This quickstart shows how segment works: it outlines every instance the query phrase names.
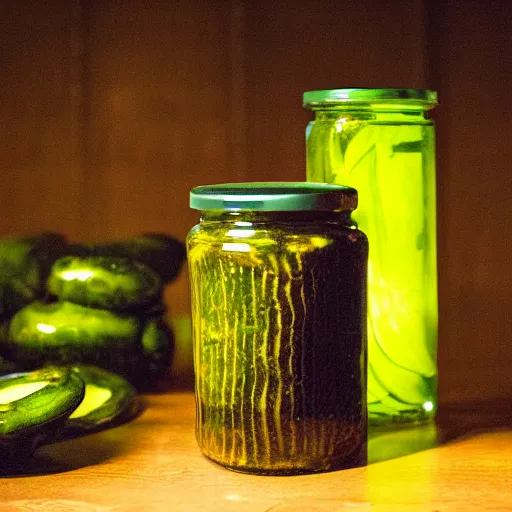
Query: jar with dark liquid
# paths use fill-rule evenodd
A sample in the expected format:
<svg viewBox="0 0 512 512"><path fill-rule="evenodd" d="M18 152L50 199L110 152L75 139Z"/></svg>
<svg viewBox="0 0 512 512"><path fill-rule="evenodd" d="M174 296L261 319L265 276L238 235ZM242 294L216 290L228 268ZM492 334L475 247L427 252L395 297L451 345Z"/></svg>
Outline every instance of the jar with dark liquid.
<svg viewBox="0 0 512 512"><path fill-rule="evenodd" d="M314 183L244 183L198 187L191 191L191 207L202 211L200 223L189 232L187 243L192 302L196 403L197 407L196 436L202 452L210 459L230 469L263 474L287 474L317 472L359 466L366 463L367 420L366 393L366 281L368 246L366 236L354 226L349 216L357 204L357 191L347 187Z"/></svg>

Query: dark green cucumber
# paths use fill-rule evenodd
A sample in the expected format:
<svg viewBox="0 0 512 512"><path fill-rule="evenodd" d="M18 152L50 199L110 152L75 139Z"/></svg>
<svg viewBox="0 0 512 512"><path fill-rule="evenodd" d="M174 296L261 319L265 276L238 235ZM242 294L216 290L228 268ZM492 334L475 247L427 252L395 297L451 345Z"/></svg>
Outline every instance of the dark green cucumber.
<svg viewBox="0 0 512 512"><path fill-rule="evenodd" d="M39 295L36 289L32 288L19 276L15 275L8 270L4 264L0 263L0 318L7 318L31 302L37 299Z"/></svg>
<svg viewBox="0 0 512 512"><path fill-rule="evenodd" d="M22 370L16 364L4 357L5 353L8 348L8 341L9 321L5 321L0 323L0 376L16 372Z"/></svg>
<svg viewBox="0 0 512 512"><path fill-rule="evenodd" d="M149 267L141 263L129 259L109 256L93 256L87 257L67 256L56 261L52 268L47 284L48 291L62 300L93 307L120 310L137 309L160 300L162 292L162 283L158 275Z"/></svg>
<svg viewBox="0 0 512 512"><path fill-rule="evenodd" d="M0 317L8 317L26 305L44 294L44 286L50 266L56 259L64 254L67 246L65 239L61 235L54 233L43 233L39 235L5 239L0 241Z"/></svg>
<svg viewBox="0 0 512 512"><path fill-rule="evenodd" d="M13 373L19 370L18 366L14 363L6 359L0 355L0 376L2 376Z"/></svg>
<svg viewBox="0 0 512 512"><path fill-rule="evenodd" d="M34 302L17 313L10 322L8 338L3 353L6 358L25 370L37 368L49 364L86 364L95 365L123 376L138 388L147 390L151 389L162 379L168 376L172 359L174 344L173 332L160 317L147 319L143 324L141 318L105 310L91 308L68 302L58 302L50 304Z"/></svg>
<svg viewBox="0 0 512 512"><path fill-rule="evenodd" d="M40 288L43 293L45 290L45 284L52 266L56 260L68 254L68 249L69 245L65 237L59 233L49 232L44 232L37 235L27 237L24 239L32 244L31 253L38 263L40 276Z"/></svg>
<svg viewBox="0 0 512 512"><path fill-rule="evenodd" d="M18 312L10 322L9 334L5 356L28 369L40 367L48 363L61 364L85 363L98 365L112 371L126 375L132 374L142 360L139 339L141 330L139 321L137 317L118 314L111 311L91 308L67 302L59 302L48 304L36 301Z"/></svg>
<svg viewBox="0 0 512 512"><path fill-rule="evenodd" d="M40 272L37 260L31 253L32 244L23 240L13 239L0 241L0 317L8 317L24 306L37 298L40 287Z"/></svg>
<svg viewBox="0 0 512 512"><path fill-rule="evenodd" d="M86 384L84 399L76 410L71 415L64 426L62 437L67 438L73 437L99 430L128 421L138 414L141 410L140 400L134 387L126 380L120 376L100 368L89 365L73 365L72 369Z"/></svg>
<svg viewBox="0 0 512 512"><path fill-rule="evenodd" d="M139 388L146 389L153 388L155 385L169 376L174 350L174 335L172 330L161 317L158 317L147 320L143 329L141 341L144 360L145 375L146 381L139 383Z"/></svg>
<svg viewBox="0 0 512 512"><path fill-rule="evenodd" d="M113 256L129 258L140 262L148 266L157 272L163 284L167 284L176 278L186 258L186 252L184 243L177 239L168 235L156 233L148 233L131 239L114 241L100 244L84 245L71 245L69 254L75 254L81 256Z"/></svg>
<svg viewBox="0 0 512 512"><path fill-rule="evenodd" d="M85 395L85 384L78 374L67 368L55 368L51 367L29 373L11 374L0 378L0 465L21 461L29 455L40 445L54 441L57 437L60 429L70 415L79 405Z"/></svg>

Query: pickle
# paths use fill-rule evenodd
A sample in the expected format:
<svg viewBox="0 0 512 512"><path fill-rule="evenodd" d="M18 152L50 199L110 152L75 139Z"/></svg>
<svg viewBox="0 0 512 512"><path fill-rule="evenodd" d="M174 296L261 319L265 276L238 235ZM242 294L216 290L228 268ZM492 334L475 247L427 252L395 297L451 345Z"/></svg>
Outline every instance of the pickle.
<svg viewBox="0 0 512 512"><path fill-rule="evenodd" d="M67 302L59 302L48 304L36 301L18 312L11 321L5 356L28 369L40 367L46 364L89 363L123 375L131 375L138 366L142 358L139 343L140 323L137 317L118 314L107 310L95 309Z"/></svg>
<svg viewBox="0 0 512 512"><path fill-rule="evenodd" d="M16 364L6 359L0 355L0 376L6 375L18 371L18 368Z"/></svg>
<svg viewBox="0 0 512 512"><path fill-rule="evenodd" d="M39 235L5 239L0 241L0 317L8 317L23 307L44 294L44 284L50 268L54 261L65 253L67 245L64 237L55 233L43 233Z"/></svg>
<svg viewBox="0 0 512 512"><path fill-rule="evenodd" d="M118 375L97 367L89 365L74 365L72 369L85 383L85 397L79 406L71 415L66 423L62 435L64 439L103 429L130 420L141 411L141 405L134 387L126 380Z"/></svg>
<svg viewBox="0 0 512 512"><path fill-rule="evenodd" d="M172 330L163 319L156 317L148 320L144 326L141 341L144 363L145 374L147 381L139 385L147 389L151 387L169 375L174 349L174 335Z"/></svg>
<svg viewBox="0 0 512 512"><path fill-rule="evenodd" d="M18 239L9 239L0 242L0 317L8 317L29 303L37 298L40 287L40 271L37 260L31 252L32 244Z"/></svg>
<svg viewBox="0 0 512 512"><path fill-rule="evenodd" d="M4 357L8 341L9 323L10 325L9 319L0 323L0 376L6 375L21 370L16 364L9 360Z"/></svg>
<svg viewBox="0 0 512 512"><path fill-rule="evenodd" d="M35 450L39 445L54 441L58 436L60 429L70 415L78 406L84 397L85 385L83 381L77 374L66 368L49 368L29 373L23 373L8 375L0 378L0 466L21 462Z"/></svg>
<svg viewBox="0 0 512 512"><path fill-rule="evenodd" d="M68 254L69 246L64 236L58 233L50 232L45 232L38 235L25 238L27 242L32 243L31 253L38 263L40 279L39 290L44 292L44 287L52 266L56 260Z"/></svg>
<svg viewBox="0 0 512 512"><path fill-rule="evenodd" d="M98 308L121 310L138 308L159 301L162 293L162 283L157 274L149 267L141 263L124 258L114 257L93 256L82 258L74 256L67 256L56 261L53 267L47 283L48 292L56 296L61 300Z"/></svg>
<svg viewBox="0 0 512 512"><path fill-rule="evenodd" d="M0 264L0 318L7 318L31 302L37 299L39 295L36 290L28 284L19 276L11 274L4 264Z"/></svg>
<svg viewBox="0 0 512 512"><path fill-rule="evenodd" d="M163 284L167 284L176 278L186 258L186 252L184 243L171 236L157 233L149 233L131 239L108 242L103 244L81 245L74 245L70 247L70 254L74 254L82 256L114 256L128 258L138 261L152 268L159 276Z"/></svg>

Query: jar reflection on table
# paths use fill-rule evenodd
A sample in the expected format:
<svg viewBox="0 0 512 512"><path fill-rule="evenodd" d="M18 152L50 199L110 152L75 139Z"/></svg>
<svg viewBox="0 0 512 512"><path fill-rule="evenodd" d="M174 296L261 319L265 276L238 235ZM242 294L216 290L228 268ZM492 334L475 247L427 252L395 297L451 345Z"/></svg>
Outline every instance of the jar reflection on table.
<svg viewBox="0 0 512 512"><path fill-rule="evenodd" d="M357 202L355 190L340 187L312 184L242 184L194 189L193 194L235 198L233 209L203 209L200 223L188 235L188 254L191 285L197 410L196 436L199 446L206 456L231 469L268 474L288 474L329 470L360 465L366 463L366 275L367 241L365 236L350 223L350 212ZM329 196L330 206L304 207L300 201L309 194ZM276 198L287 193L296 204L283 206ZM261 211L256 208L281 208L289 211ZM243 204L242 193L247 199L245 210Z"/></svg>
<svg viewBox="0 0 512 512"><path fill-rule="evenodd" d="M315 118L306 129L307 181L326 182L355 187L359 195L359 206L353 218L368 237L370 246L368 271L368 403L370 424L392 425L416 423L434 418L437 405L437 300L435 146L434 124L426 113L437 104L436 92L417 89L336 89L304 93L304 105L315 113Z"/></svg>

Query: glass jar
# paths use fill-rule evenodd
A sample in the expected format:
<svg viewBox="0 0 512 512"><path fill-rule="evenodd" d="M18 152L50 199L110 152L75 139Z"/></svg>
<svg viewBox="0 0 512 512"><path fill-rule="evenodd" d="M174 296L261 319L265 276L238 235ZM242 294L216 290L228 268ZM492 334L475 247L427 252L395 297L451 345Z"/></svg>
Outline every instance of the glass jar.
<svg viewBox="0 0 512 512"><path fill-rule="evenodd" d="M360 204L353 218L369 238L368 289L368 403L370 424L392 424L424 421L434 417L437 401L437 281L436 256L435 153L434 124L425 114L437 104L437 93L426 90L397 89L338 89L308 92L304 94L304 106L314 111L315 119L307 126L307 180L313 182L326 182L351 186L358 190Z"/></svg>
<svg viewBox="0 0 512 512"><path fill-rule="evenodd" d="M191 288L196 400L197 408L196 437L202 452L213 461L234 470L264 474L287 474L325 471L366 464L367 415L366 404L366 299L367 239L351 222L350 213L357 205L357 193L353 189L324 184L290 183L243 183L197 187L191 191L191 207L202 211L200 223L189 232L187 244Z"/></svg>

